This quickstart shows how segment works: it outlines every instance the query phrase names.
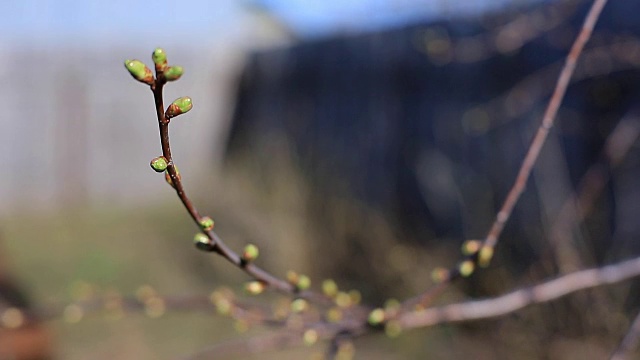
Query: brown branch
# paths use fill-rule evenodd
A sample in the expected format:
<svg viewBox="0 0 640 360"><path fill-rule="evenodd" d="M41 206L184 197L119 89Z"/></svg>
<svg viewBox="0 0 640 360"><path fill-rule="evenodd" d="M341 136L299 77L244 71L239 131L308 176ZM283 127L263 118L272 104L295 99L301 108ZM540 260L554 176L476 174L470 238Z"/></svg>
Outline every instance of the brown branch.
<svg viewBox="0 0 640 360"><path fill-rule="evenodd" d="M193 220L199 228L203 218L200 214L195 206L186 193L180 177L177 172L172 156L169 138L169 129L170 119L166 118L163 97L163 88L166 82L162 69L156 69L156 78L151 86L154 98L157 118L159 126L160 138L163 155L166 159L168 164L167 171L177 195ZM301 291L294 285L267 272L254 264L243 261L241 257L224 243L220 237L212 230L203 230L204 234L211 240L212 250L257 280L271 288L287 293L325 303L329 301L325 296L308 291Z"/></svg>
<svg viewBox="0 0 640 360"><path fill-rule="evenodd" d="M496 218L484 242L483 247L493 249L496 245L501 233L524 189L530 174L536 162L550 130L553 126L557 113L565 94L572 75L575 69L577 61L585 45L588 41L599 16L608 0L595 0L586 18L582 28L568 55L564 66L558 78L555 89L546 109L540 126L523 161L515 182Z"/></svg>
<svg viewBox="0 0 640 360"><path fill-rule="evenodd" d="M562 297L577 291L600 286L617 283L640 275L640 257L599 268L584 270L565 275L541 284L511 292L495 298L465 302L404 313L396 319L398 325L405 329L430 326L442 323L458 322L499 317L516 311L530 305L548 302Z"/></svg>

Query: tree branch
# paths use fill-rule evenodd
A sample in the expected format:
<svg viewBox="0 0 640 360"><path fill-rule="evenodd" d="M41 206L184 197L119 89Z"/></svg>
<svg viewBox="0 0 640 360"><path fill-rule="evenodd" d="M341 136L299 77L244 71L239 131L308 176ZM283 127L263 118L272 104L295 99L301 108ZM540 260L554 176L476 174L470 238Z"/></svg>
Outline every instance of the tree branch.
<svg viewBox="0 0 640 360"><path fill-rule="evenodd" d="M538 285L514 291L492 299L470 301L405 313L399 316L396 320L402 328L411 328L431 326L442 323L457 322L492 318L508 314L530 305L551 301L577 291L604 285L617 283L630 278L640 275L640 257L599 268L584 270L565 275Z"/></svg>

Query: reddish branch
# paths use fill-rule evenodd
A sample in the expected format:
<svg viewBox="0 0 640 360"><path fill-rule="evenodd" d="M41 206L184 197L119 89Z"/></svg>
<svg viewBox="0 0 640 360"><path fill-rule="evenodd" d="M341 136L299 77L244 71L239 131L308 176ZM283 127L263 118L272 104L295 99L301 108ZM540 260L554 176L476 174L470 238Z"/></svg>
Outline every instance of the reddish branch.
<svg viewBox="0 0 640 360"><path fill-rule="evenodd" d="M168 164L167 171L170 177L176 193L193 220L199 228L203 218L186 193L180 178L177 173L175 165L172 158L169 136L169 129L170 119L166 118L163 97L163 88L167 81L165 78L162 70L156 68L156 78L151 86L154 97L159 128L163 155L167 160ZM327 303L326 297L309 291L301 291L294 285L267 272L254 264L243 261L239 255L228 247L214 231L210 230L203 230L203 232L212 242L213 250L233 264L240 268L257 280L274 289L301 297L309 298L317 301Z"/></svg>
<svg viewBox="0 0 640 360"><path fill-rule="evenodd" d="M565 94L572 75L575 69L577 61L585 45L589 39L599 16L607 0L595 0L586 18L582 28L568 55L564 66L559 76L552 96L545 111L541 124L524 159L514 184L496 217L496 219L485 239L483 246L491 248L495 247L502 231L522 193L532 170L538 158L550 130L553 126L557 113Z"/></svg>

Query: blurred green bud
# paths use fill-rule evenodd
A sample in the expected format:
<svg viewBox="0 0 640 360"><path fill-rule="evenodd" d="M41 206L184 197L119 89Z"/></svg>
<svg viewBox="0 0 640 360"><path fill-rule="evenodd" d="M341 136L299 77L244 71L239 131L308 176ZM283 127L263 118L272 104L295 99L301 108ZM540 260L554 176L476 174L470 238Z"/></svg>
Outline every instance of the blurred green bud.
<svg viewBox="0 0 640 360"><path fill-rule="evenodd" d="M164 75L167 81L173 81L177 80L182 76L184 71L182 66L172 66L167 68L164 72Z"/></svg>
<svg viewBox="0 0 640 360"><path fill-rule="evenodd" d="M154 83L154 78L151 70L142 62L138 60L125 60L125 66L131 75L137 80L146 84L151 85Z"/></svg>
<svg viewBox="0 0 640 360"><path fill-rule="evenodd" d="M466 277L470 276L474 271L475 269L475 265L473 261L469 260L465 260L458 265L458 270L461 276Z"/></svg>
<svg viewBox="0 0 640 360"><path fill-rule="evenodd" d="M297 285L299 278L299 274L296 272L292 270L289 270L286 275L286 277L290 284Z"/></svg>
<svg viewBox="0 0 640 360"><path fill-rule="evenodd" d="M493 247L487 246L483 246L480 251L479 253L478 260L480 266L483 267L487 267L490 263L494 253L494 251Z"/></svg>
<svg viewBox="0 0 640 360"><path fill-rule="evenodd" d="M164 172L166 169L168 165L167 159L163 156L159 156L151 160L150 165L154 171L159 172Z"/></svg>
<svg viewBox="0 0 640 360"><path fill-rule="evenodd" d="M200 218L199 224L204 231L209 231L213 229L214 227L214 221L211 217L207 216Z"/></svg>
<svg viewBox="0 0 640 360"><path fill-rule="evenodd" d="M152 59L155 65L156 70L159 71L164 71L167 67L167 59L165 51L161 48L157 48L153 51L152 55Z"/></svg>
<svg viewBox="0 0 640 360"><path fill-rule="evenodd" d="M306 346L310 346L314 345L317 341L319 337L318 332L313 329L309 329L304 332L303 337L303 341Z"/></svg>
<svg viewBox="0 0 640 360"><path fill-rule="evenodd" d="M469 256L474 254L478 252L482 246L482 242L479 240L468 240L463 243L461 250L463 254L464 255Z"/></svg>
<svg viewBox="0 0 640 360"><path fill-rule="evenodd" d="M335 304L342 308L350 307L352 305L351 300L351 298L348 293L347 293L343 291L340 291L336 294L335 299Z"/></svg>
<svg viewBox="0 0 640 360"><path fill-rule="evenodd" d="M323 292L326 296L331 297L335 297L338 292L338 287L334 280L328 279L323 281L322 286Z"/></svg>
<svg viewBox="0 0 640 360"><path fill-rule="evenodd" d="M194 237L193 241L197 248L204 251L213 251L215 248L214 244L208 236L202 233L197 233Z"/></svg>
<svg viewBox="0 0 640 360"><path fill-rule="evenodd" d="M385 313L383 309L379 308L377 308L370 312L368 318L368 323L373 326L375 326L379 325L384 321L385 317Z"/></svg>
<svg viewBox="0 0 640 360"><path fill-rule="evenodd" d="M177 99L170 105L166 111L165 115L167 119L173 118L174 117L185 113L191 110L193 105L192 106L192 101L190 97L182 97Z"/></svg>
<svg viewBox="0 0 640 360"><path fill-rule="evenodd" d="M242 255L242 260L247 263L255 260L259 255L259 251L258 247L252 244L248 244L244 249Z"/></svg>
<svg viewBox="0 0 640 360"><path fill-rule="evenodd" d="M253 295L257 295L261 293L265 290L266 286L263 282L259 281L252 281L245 284L245 291L250 294Z"/></svg>
<svg viewBox="0 0 640 360"><path fill-rule="evenodd" d="M291 304L291 311L294 313L300 313L308 309L308 303L306 300L302 299L295 299Z"/></svg>
<svg viewBox="0 0 640 360"><path fill-rule="evenodd" d="M343 312L340 308L336 307L334 307L327 310L326 315L325 313L326 318L329 322L336 323L341 321L343 317Z"/></svg>
<svg viewBox="0 0 640 360"><path fill-rule="evenodd" d="M311 285L311 281L309 277L307 275L301 274L300 276L299 274L298 280L296 285L299 290L307 290Z"/></svg>

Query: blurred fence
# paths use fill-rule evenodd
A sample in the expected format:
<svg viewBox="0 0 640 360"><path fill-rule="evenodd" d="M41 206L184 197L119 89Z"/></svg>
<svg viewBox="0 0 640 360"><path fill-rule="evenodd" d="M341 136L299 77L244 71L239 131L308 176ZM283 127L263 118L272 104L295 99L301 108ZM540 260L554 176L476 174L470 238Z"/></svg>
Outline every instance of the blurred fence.
<svg viewBox="0 0 640 360"><path fill-rule="evenodd" d="M151 49L127 48L95 48L83 49L53 47L33 48L7 45L0 50L0 96L3 100L0 139L0 150L3 175L0 179L0 215L12 211L44 209L62 205L136 203L156 198L151 192L161 182L148 170L148 160L159 154L159 149L152 95L146 87L132 80L123 67L124 58L137 58L148 62ZM207 161L209 169L216 163L222 144L220 139L227 126L227 111L241 53L237 50L222 47L206 49L168 49L171 61L186 68L184 79L168 87L166 102L187 94L194 99L195 107L189 116L176 121L172 139L177 150L175 156L184 170L199 172L198 162Z"/></svg>
<svg viewBox="0 0 640 360"><path fill-rule="evenodd" d="M425 241L434 237L464 239L482 237L511 184L556 80L558 71L583 19L586 4L561 3L527 8L521 13L501 14L483 18L421 24L370 35L340 37L301 44L288 49L257 53L246 68L234 117L230 146L231 152L251 146L253 156L266 162L274 153L273 141L285 138L314 189L324 195L353 197L385 211L408 235ZM575 81L560 112L558 125L543 153L531 186L535 191L526 191L504 236L518 240L509 250L526 258L543 256L545 231L579 180L596 160L611 129L628 113L636 114L640 93L640 27L630 14L640 11L636 2L613 2L605 9L591 43L579 65ZM602 247L611 248L610 237L616 235L617 245L640 251L632 240L640 228L626 214L638 213L632 199L638 199L639 189L627 180L628 174L638 174L638 168L631 159L624 176L613 172L614 181L600 198L596 226L589 226L591 237L600 239L596 254L601 261L605 254Z"/></svg>

